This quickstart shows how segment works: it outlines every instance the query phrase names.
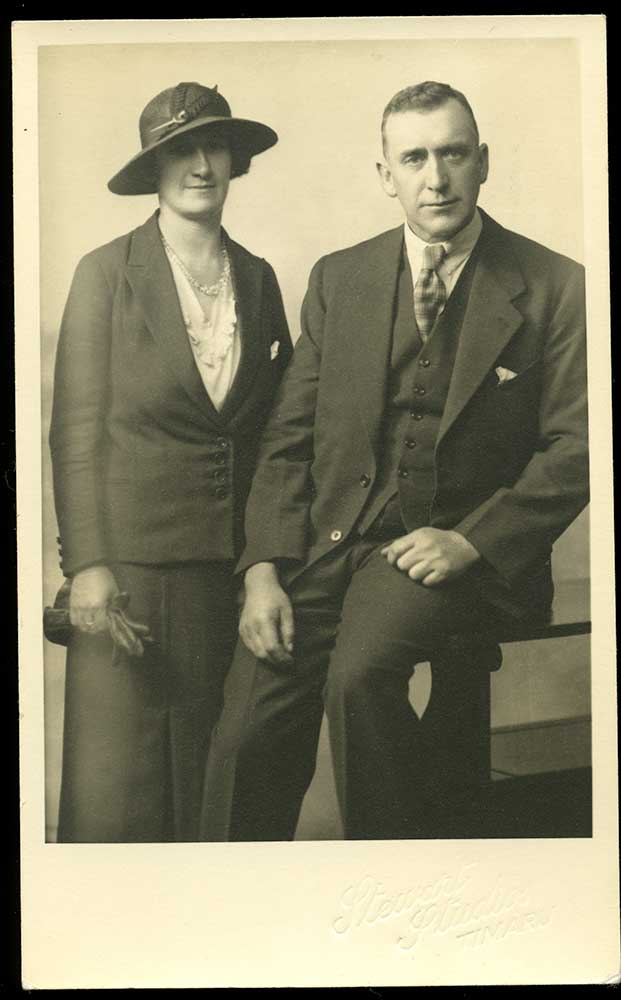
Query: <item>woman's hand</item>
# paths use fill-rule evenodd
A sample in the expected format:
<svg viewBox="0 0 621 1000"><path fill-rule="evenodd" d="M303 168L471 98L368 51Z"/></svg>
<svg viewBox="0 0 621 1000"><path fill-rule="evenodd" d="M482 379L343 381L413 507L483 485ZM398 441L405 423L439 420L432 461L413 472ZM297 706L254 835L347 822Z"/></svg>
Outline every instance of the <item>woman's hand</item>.
<svg viewBox="0 0 621 1000"><path fill-rule="evenodd" d="M79 572L73 577L70 598L70 619L72 624L81 630L90 634L94 634L106 631L108 625L106 611L111 600L119 591L115 578L108 568L100 565L90 567Z"/></svg>
<svg viewBox="0 0 621 1000"><path fill-rule="evenodd" d="M246 646L256 657L273 663L284 664L292 662L294 627L292 606L288 596L279 583L276 568L273 563L257 563L248 570L245 577L245 602L240 620L239 633Z"/></svg>

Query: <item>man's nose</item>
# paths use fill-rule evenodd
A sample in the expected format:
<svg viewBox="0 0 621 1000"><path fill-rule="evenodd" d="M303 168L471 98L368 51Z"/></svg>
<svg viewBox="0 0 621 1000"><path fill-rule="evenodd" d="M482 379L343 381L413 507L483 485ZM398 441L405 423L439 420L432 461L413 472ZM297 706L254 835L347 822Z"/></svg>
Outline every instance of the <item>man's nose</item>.
<svg viewBox="0 0 621 1000"><path fill-rule="evenodd" d="M440 190L446 187L448 180L448 174L445 164L441 157L435 156L429 156L426 166L426 184L428 188L435 190Z"/></svg>

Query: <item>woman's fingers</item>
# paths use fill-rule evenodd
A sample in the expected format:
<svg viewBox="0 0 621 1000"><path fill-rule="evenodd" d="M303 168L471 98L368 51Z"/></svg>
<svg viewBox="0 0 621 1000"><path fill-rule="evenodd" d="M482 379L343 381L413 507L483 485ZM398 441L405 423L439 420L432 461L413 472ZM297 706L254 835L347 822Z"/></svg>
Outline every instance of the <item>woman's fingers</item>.
<svg viewBox="0 0 621 1000"><path fill-rule="evenodd" d="M70 618L72 624L82 631L91 634L98 634L107 630L107 620L106 609L99 607L79 607L70 609Z"/></svg>

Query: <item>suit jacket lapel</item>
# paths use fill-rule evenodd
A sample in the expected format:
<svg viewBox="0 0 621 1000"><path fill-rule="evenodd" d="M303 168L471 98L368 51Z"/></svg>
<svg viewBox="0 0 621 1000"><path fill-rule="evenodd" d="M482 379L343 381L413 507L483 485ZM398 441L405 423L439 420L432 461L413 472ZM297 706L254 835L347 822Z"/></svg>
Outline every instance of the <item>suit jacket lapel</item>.
<svg viewBox="0 0 621 1000"><path fill-rule="evenodd" d="M367 432L372 450L376 453L381 420L384 410L397 285L403 251L403 227L399 226L377 238L355 277L356 296L344 295L343 306L347 312L342 321L348 344L348 363L352 369L354 377L352 382L361 416Z"/></svg>
<svg viewBox="0 0 621 1000"><path fill-rule="evenodd" d="M469 297L461 329L458 349L446 403L438 434L438 445L492 367L495 360L522 323L522 315L512 302L525 288L523 278L517 262L508 250L502 228L481 211L484 223Z"/></svg>
<svg viewBox="0 0 621 1000"><path fill-rule="evenodd" d="M220 424L220 417L205 388L197 368L188 338L173 277L159 236L156 214L134 234L126 270L127 280L140 304L148 327L159 346L168 366L191 399L199 406L204 415Z"/></svg>
<svg viewBox="0 0 621 1000"><path fill-rule="evenodd" d="M263 345L261 324L262 308L263 273L261 263L224 233L230 261L233 284L235 294L238 329L241 339L241 354L239 366L232 385L220 412L220 418L225 422L238 413L248 395L258 370Z"/></svg>

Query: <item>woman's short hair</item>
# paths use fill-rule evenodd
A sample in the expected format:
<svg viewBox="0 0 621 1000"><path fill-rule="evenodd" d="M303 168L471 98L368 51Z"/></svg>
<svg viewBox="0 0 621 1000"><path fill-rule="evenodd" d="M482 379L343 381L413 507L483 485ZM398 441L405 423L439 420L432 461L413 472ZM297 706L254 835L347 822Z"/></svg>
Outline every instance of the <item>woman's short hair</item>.
<svg viewBox="0 0 621 1000"><path fill-rule="evenodd" d="M245 147L235 143L231 144L231 179L247 174L249 170L252 157Z"/></svg>

